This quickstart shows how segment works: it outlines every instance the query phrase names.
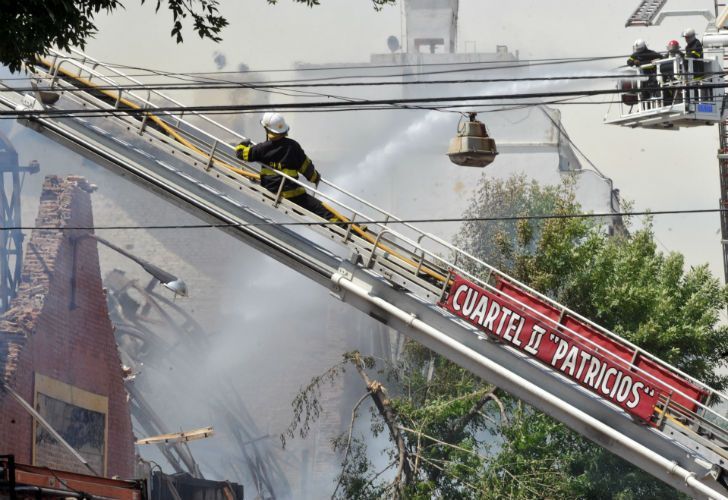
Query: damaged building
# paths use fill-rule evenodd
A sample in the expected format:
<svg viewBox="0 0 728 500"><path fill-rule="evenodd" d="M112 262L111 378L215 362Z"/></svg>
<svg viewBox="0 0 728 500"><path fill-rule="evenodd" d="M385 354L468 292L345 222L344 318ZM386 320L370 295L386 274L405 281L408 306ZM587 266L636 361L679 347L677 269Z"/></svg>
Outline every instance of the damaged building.
<svg viewBox="0 0 728 500"><path fill-rule="evenodd" d="M45 178L34 228L26 245L21 277L17 293L0 319L0 498L75 498L89 498L78 494L99 495L105 498L144 500L193 498L220 500L243 499L243 487L227 481L211 481L184 473L169 475L138 462L132 425L132 405L126 385L129 369L123 369L107 304L107 295L102 283L96 237L89 230L94 224L90 193L96 189L82 177L49 175Z"/></svg>
<svg viewBox="0 0 728 500"><path fill-rule="evenodd" d="M68 228L93 226L90 192L92 188L83 178L48 176L44 184L36 225L29 239L18 292L0 321L0 374L3 384L33 406L87 461L90 468L101 476L132 477L134 470L134 441L118 353L102 287L96 243L93 239L76 240L81 234ZM90 471L53 438L34 419L7 391L0 392L0 442L4 453L12 452L19 462L84 473Z"/></svg>

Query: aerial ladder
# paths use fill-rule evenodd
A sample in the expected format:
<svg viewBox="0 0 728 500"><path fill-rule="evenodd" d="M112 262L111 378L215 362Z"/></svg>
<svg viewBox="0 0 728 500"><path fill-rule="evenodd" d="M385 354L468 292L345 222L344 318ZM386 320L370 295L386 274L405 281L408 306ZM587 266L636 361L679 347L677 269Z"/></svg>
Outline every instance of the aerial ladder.
<svg viewBox="0 0 728 500"><path fill-rule="evenodd" d="M330 290L331 296L358 309L541 410L600 445L679 490L698 498L728 498L728 420L719 408L728 402L728 397L464 251L325 180L323 190L312 190L344 224L330 224L258 184L260 165L239 161L222 137L245 138L204 115L185 116L183 104L80 51L53 52L30 69L35 80L30 90L19 80L0 80L0 110L21 115L23 124L79 152L219 228ZM285 222L306 222L305 227L287 226ZM81 116L70 110L86 110Z"/></svg>

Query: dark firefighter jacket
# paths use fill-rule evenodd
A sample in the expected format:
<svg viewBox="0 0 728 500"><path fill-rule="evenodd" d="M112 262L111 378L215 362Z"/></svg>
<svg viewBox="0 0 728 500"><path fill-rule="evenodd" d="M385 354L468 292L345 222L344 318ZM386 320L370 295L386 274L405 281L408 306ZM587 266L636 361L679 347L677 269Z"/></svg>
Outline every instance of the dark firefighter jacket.
<svg viewBox="0 0 728 500"><path fill-rule="evenodd" d="M264 165L261 170L261 185L272 192L278 192L282 178L277 172L282 172L291 177L297 178L300 172L309 182L316 183L321 177L300 145L294 140L287 137L283 137L275 140L270 140L251 146L240 145L236 147L236 156L245 161L257 161ZM283 187L282 196L286 198L292 198L305 193L305 188L286 179Z"/></svg>
<svg viewBox="0 0 728 500"><path fill-rule="evenodd" d="M645 50L634 52L627 60L627 65L640 67L645 74L652 74L656 73L656 65L650 64L652 61L663 58L661 54L650 49L645 49Z"/></svg>
<svg viewBox="0 0 728 500"><path fill-rule="evenodd" d="M703 59L704 54L702 44L699 39L695 37L686 45L685 50L686 58ZM695 78L701 78L703 74L704 66L703 61L694 61L692 67L693 73Z"/></svg>

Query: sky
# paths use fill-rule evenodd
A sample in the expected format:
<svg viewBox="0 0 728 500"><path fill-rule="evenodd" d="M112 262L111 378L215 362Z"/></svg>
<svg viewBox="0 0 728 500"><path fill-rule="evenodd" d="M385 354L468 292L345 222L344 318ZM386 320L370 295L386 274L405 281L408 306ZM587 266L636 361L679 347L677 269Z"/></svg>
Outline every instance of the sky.
<svg viewBox="0 0 728 500"><path fill-rule="evenodd" d="M104 61L181 71L214 71L212 56L216 50L225 53L229 60L244 62L252 69L284 69L297 62L322 63L368 62L371 53L386 53L386 38L392 34L402 38L401 4L375 11L367 0L324 0L315 9L287 0L271 6L265 0L221 1L220 11L230 21L220 44L201 40L187 29L185 43L178 45L168 36L172 19L163 9L155 16L153 3L126 2L125 10L98 19L99 33L88 45L87 52ZM604 173L613 179L623 198L634 202L635 209L657 209L716 208L719 195L717 168L717 127L699 127L678 132L635 130L602 124L609 105L562 106L563 121L573 140ZM628 54L635 38L644 38L650 47L661 51L668 40L679 37L681 30L692 25L699 32L707 25L704 17L669 18L659 27L625 28L624 23L639 2L629 0L586 2L579 0L546 1L516 0L505 3L486 0L460 0L459 47L493 52L496 45L506 45L523 59L598 56ZM718 214L663 216L655 218L656 233L663 250L685 252L689 266L708 262L715 273L723 276ZM713 1L669 0L665 10L713 9ZM328 126L337 127L333 118Z"/></svg>

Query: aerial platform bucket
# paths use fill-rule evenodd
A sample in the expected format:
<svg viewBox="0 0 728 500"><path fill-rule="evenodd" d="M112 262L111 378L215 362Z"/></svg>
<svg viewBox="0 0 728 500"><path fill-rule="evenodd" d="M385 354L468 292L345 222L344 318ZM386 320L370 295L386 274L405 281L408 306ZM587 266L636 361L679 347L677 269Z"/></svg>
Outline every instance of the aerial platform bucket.
<svg viewBox="0 0 728 500"><path fill-rule="evenodd" d="M452 163L462 166L479 167L485 167L494 161L495 157L498 153L496 147L495 140L488 136L485 125L476 119L476 113L468 113L469 121L462 123L458 128L457 136L452 139L447 153Z"/></svg>

